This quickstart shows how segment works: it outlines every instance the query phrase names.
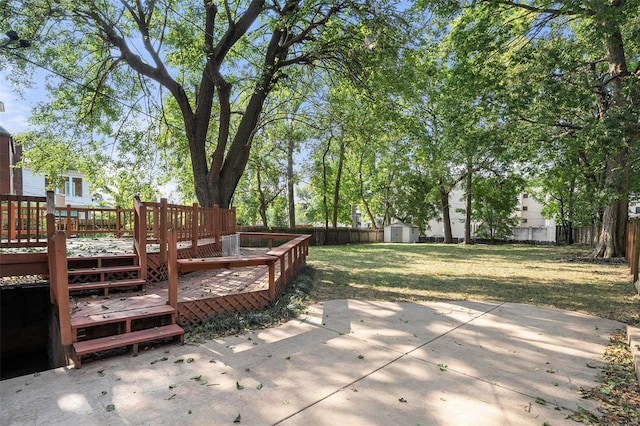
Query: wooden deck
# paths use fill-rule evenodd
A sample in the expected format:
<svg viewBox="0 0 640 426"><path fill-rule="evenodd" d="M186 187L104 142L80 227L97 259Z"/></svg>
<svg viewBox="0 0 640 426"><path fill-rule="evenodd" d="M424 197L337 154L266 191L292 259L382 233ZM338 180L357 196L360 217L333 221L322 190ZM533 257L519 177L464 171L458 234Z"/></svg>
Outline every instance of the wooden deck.
<svg viewBox="0 0 640 426"><path fill-rule="evenodd" d="M249 267L193 272L180 276L178 286L178 323L182 325L198 323L213 313L264 308L268 303L268 268L264 266ZM86 317L96 315L110 316L131 310L143 309L164 304L168 297L168 281L147 284L145 291L138 291L114 293L107 298L100 295L86 296L72 299L71 307L72 313L72 322L78 317ZM247 249L242 251L247 254L256 254L265 253L269 249ZM280 276L279 262L276 262L276 281Z"/></svg>

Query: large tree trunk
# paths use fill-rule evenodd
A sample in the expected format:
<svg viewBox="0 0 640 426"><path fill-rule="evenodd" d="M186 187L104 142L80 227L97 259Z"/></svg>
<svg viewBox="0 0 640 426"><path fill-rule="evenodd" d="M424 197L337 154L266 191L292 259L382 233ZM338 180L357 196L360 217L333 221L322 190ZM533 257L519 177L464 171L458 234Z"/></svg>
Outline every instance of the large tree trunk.
<svg viewBox="0 0 640 426"><path fill-rule="evenodd" d="M290 136L288 141L287 150L287 196L288 202L289 224L290 228L295 228L296 224L295 206L294 189L294 162L293 155L295 146L295 142L294 138Z"/></svg>
<svg viewBox="0 0 640 426"><path fill-rule="evenodd" d="M339 201L340 189L344 160L345 145L343 137L340 137L339 152L338 164L336 176L335 181L333 199L333 209L332 224L335 229L338 225Z"/></svg>
<svg viewBox="0 0 640 426"><path fill-rule="evenodd" d="M628 161L628 148L624 140L615 143L621 148L607 161L607 168L606 186L614 195L605 210L600 234L594 256L608 258L625 256L626 244L626 229L628 217L628 206L630 177ZM630 74L627 67L622 36L618 24L606 19L602 24L605 35L609 73L612 79L612 108L621 109L627 106L628 102L624 92L623 82ZM628 113L623 126L637 126L637 118L630 117Z"/></svg>
<svg viewBox="0 0 640 426"><path fill-rule="evenodd" d="M365 208L368 217L371 222L372 229L378 229L375 218L372 212L369 204L365 196L364 187L364 180L362 168L363 164L364 151L363 149L360 156L359 167L359 191L361 200Z"/></svg>
<svg viewBox="0 0 640 426"><path fill-rule="evenodd" d="M449 192L440 186L439 191L441 208L442 212L442 216L444 228L444 243L451 244L453 243L452 231L451 222L450 212L449 197Z"/></svg>
<svg viewBox="0 0 640 426"><path fill-rule="evenodd" d="M473 244L471 233L471 221L472 199L472 183L473 177L471 167L467 167L466 185L466 189L465 222L465 235L464 244L467 245Z"/></svg>
<svg viewBox="0 0 640 426"><path fill-rule="evenodd" d="M268 219L267 215L268 203L264 192L262 188L261 175L260 166L258 166L256 173L257 184L259 203L260 203L259 208L259 213L264 227L268 227Z"/></svg>

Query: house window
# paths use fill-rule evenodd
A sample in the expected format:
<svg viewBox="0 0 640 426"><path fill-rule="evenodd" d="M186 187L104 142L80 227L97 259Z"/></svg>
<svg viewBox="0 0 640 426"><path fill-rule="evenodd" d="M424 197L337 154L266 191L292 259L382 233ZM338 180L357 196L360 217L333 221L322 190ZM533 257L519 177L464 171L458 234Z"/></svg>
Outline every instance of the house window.
<svg viewBox="0 0 640 426"><path fill-rule="evenodd" d="M528 211L528 206L523 206L522 209L522 211Z"/></svg>
<svg viewBox="0 0 640 426"><path fill-rule="evenodd" d="M524 199L528 198L528 194L527 193L523 193L522 196L523 200Z"/></svg>
<svg viewBox="0 0 640 426"><path fill-rule="evenodd" d="M83 197L82 178L78 177L72 177L71 182L72 186L72 190L70 195L77 197Z"/></svg>
<svg viewBox="0 0 640 426"><path fill-rule="evenodd" d="M640 206L636 206L635 208L635 212L636 214L640 214Z"/></svg>
<svg viewBox="0 0 640 426"><path fill-rule="evenodd" d="M522 223L527 223L528 221L528 219L524 218L522 219Z"/></svg>

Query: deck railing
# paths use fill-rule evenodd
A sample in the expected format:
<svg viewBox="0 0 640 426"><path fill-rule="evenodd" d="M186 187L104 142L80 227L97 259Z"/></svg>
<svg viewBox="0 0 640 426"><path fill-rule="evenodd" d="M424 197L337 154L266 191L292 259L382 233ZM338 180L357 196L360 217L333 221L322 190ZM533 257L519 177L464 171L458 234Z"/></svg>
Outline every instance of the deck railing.
<svg viewBox="0 0 640 426"><path fill-rule="evenodd" d="M159 244L161 255L166 262L167 230L172 229L176 230L178 242L190 241L195 252L198 240L214 238L218 245L222 236L236 233L235 209L222 209L216 206L209 208L202 208L195 204L188 206L169 204L165 198L158 202L142 202L136 199L134 209L90 207L76 207L69 205L62 207L53 207L55 228L50 233L56 230L64 230L68 236L95 236L112 235L117 238L128 236L135 237L140 243L144 229L145 244ZM0 194L0 247L31 247L47 245L47 198Z"/></svg>
<svg viewBox="0 0 640 426"><path fill-rule="evenodd" d="M117 238L133 235L133 209L90 207L76 207L69 205L65 207L57 207L55 213L56 229L67 231L69 235L112 235Z"/></svg>
<svg viewBox="0 0 640 426"><path fill-rule="evenodd" d="M47 198L4 194L0 194L0 247L43 247L47 245L47 222L46 218L47 208Z"/></svg>
<svg viewBox="0 0 640 426"><path fill-rule="evenodd" d="M284 289L288 277L293 276L296 270L306 263L311 235L280 234L274 235L270 234L242 233L241 237L262 238L272 241L276 239L288 239L286 243L272 249L268 253L259 255L222 257L197 259L177 259L177 232L169 231L168 235L169 241L168 267L169 281L169 303L177 309L177 297L178 275L182 273L205 270L222 269L256 266L267 266L268 274L268 286L269 300L274 301L280 292ZM279 260L280 275L278 279L275 278L275 265Z"/></svg>
<svg viewBox="0 0 640 426"><path fill-rule="evenodd" d="M133 239L137 241L136 250L142 250L142 244L157 244L159 248L160 261L164 264L167 260L168 230L174 230L177 242L191 241L191 249L193 258L197 256L198 240L213 239L219 252L221 248L221 237L235 233L236 229L235 220L235 208L227 209L221 209L216 205L211 208L202 208L196 203L190 206L169 204L165 198L158 202L143 202L136 198L134 212L134 222L136 226Z"/></svg>

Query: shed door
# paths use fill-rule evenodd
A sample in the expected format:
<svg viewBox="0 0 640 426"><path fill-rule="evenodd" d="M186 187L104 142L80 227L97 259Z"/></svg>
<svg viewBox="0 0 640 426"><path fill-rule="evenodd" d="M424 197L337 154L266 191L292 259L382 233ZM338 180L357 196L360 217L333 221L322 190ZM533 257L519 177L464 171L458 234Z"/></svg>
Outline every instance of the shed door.
<svg viewBox="0 0 640 426"><path fill-rule="evenodd" d="M396 226L392 226L391 229L391 242L394 243L401 243L402 241L402 235L403 231L402 227Z"/></svg>

